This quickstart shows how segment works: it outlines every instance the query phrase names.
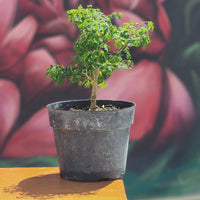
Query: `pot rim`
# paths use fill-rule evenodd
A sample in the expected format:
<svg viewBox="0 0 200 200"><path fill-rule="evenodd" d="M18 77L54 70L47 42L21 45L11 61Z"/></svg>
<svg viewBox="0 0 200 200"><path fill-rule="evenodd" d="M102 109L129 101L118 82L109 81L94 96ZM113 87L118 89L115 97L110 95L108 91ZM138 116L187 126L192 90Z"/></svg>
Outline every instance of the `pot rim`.
<svg viewBox="0 0 200 200"><path fill-rule="evenodd" d="M116 110L105 110L101 111L102 110L94 111L82 110L79 112L89 112L93 113L98 112L109 112L107 111L111 112L113 111L113 112L117 110L119 111L120 110L128 109L132 107L134 107L135 109L136 103L129 101L116 100L110 99L112 100L108 99L110 100L104 99L99 99L98 98L97 103L100 102L108 102L113 103L117 105L117 103L122 104L126 104L128 105L121 108L117 108ZM78 112L73 110L69 110L65 109L65 110L58 108L60 107L56 108L53 106L57 104L67 103L71 103L75 102L73 103L86 102L84 103L90 102L90 99L74 99L70 100L58 101L47 104L46 106L48 109L57 110L65 112L67 111L70 112ZM73 107L68 107L71 108Z"/></svg>

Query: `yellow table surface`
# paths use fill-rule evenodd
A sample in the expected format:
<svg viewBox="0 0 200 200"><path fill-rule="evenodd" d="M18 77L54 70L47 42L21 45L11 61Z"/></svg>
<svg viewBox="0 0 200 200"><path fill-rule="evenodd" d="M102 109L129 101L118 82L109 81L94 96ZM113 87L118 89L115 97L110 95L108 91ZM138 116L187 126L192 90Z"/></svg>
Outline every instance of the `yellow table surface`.
<svg viewBox="0 0 200 200"><path fill-rule="evenodd" d="M45 200L49 199L64 200L64 199L71 200L76 200L74 199L83 200L81 199L88 200L127 200L124 187L123 181L120 179L113 181L89 182L80 182L68 181L61 178L59 174L59 169L56 167L45 167L41 168L37 167L38 168L0 168L0 200L16 200L23 199L27 200L36 199Z"/></svg>

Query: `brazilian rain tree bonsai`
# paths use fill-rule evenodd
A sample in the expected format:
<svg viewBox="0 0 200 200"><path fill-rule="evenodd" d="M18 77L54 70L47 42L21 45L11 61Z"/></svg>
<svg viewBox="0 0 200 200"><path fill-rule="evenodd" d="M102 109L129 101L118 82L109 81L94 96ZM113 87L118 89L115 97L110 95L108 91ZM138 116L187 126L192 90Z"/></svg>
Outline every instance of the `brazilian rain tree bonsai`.
<svg viewBox="0 0 200 200"><path fill-rule="evenodd" d="M73 64L66 66L58 64L50 66L46 73L57 83L63 84L66 79L69 82L76 83L87 88L92 87L91 100L77 100L57 102L47 105L48 109L50 124L53 128L61 177L69 180L84 181L113 180L113 179L122 178L125 172L128 148L129 134L130 127L133 122L135 104L130 102L95 100L98 86L104 87L106 85L105 81L115 69L121 68L128 69L132 69L133 65L131 55L129 51L130 47L145 47L150 41L150 33L153 29L153 22L133 23L124 23L124 26L118 27L111 22L116 18L120 18L122 14L113 13L107 16L102 13L99 9L94 9L91 5L86 8L80 7L67 11L67 17L80 29L80 35L74 45L76 54L73 58ZM74 112L74 109L82 110L82 112ZM104 110L101 112L96 112L96 110Z"/></svg>
<svg viewBox="0 0 200 200"><path fill-rule="evenodd" d="M72 9L67 11L67 18L77 26L80 32L80 35L74 45L74 49L76 53L73 57L73 64L65 66L59 64L51 65L47 70L46 75L50 75L50 78L56 83L63 84L65 79L69 82L78 84L87 88L92 87L89 110L96 110L97 107L96 102L96 95L98 86L105 87L106 85L106 80L114 70L119 68L128 69L132 69L133 67L132 57L129 51L131 47L146 47L151 42L150 37L150 33L154 28L153 24L151 21L139 23L126 23L122 26L118 27L111 22L116 18L121 19L121 14L117 13L113 13L109 15L104 15L100 10L94 8L90 5L84 8L80 5L77 9Z"/></svg>

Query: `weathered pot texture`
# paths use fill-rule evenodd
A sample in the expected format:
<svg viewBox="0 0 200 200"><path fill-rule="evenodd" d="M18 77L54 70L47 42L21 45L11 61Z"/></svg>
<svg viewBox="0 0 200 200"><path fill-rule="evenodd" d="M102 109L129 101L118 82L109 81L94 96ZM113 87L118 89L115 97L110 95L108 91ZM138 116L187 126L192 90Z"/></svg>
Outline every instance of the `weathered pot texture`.
<svg viewBox="0 0 200 200"><path fill-rule="evenodd" d="M112 104L119 109L106 111L85 111L87 110L78 111L70 110L70 108L80 108L88 106L91 102L88 100L74 100L72 101L68 101L58 102L47 105L48 109L50 124L53 127L61 178L62 177L69 180L80 181L89 181L112 180L120 178L124 175L126 167L130 127L133 122L135 104L130 102L116 101L98 100L96 105L108 105Z"/></svg>

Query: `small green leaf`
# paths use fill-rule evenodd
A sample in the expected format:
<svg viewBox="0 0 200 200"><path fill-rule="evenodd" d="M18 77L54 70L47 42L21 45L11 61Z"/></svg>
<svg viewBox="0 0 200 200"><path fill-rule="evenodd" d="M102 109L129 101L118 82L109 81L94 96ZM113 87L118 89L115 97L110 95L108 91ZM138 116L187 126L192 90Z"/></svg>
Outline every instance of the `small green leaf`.
<svg viewBox="0 0 200 200"><path fill-rule="evenodd" d="M106 82L103 82L98 85L99 86L102 88L105 88L106 86Z"/></svg>
<svg viewBox="0 0 200 200"><path fill-rule="evenodd" d="M154 25L152 21L149 21L148 24L149 29L152 31L154 30Z"/></svg>

